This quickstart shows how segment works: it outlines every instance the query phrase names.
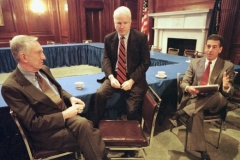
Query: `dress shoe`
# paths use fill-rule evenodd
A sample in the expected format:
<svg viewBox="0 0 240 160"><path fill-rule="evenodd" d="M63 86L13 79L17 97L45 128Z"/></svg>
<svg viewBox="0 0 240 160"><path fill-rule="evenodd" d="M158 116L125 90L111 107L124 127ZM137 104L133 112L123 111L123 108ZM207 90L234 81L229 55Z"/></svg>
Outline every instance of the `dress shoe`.
<svg viewBox="0 0 240 160"><path fill-rule="evenodd" d="M169 119L173 126L177 127L178 126L177 121L179 118L180 117L187 114L186 113L184 110L180 110L176 112L172 117L172 118Z"/></svg>
<svg viewBox="0 0 240 160"><path fill-rule="evenodd" d="M110 160L110 158L108 158L106 154L105 154L103 158L101 159L104 160Z"/></svg>
<svg viewBox="0 0 240 160"><path fill-rule="evenodd" d="M187 114L186 113L184 110L179 110L176 112L175 113L171 119L176 120L180 117Z"/></svg>
<svg viewBox="0 0 240 160"><path fill-rule="evenodd" d="M129 151L129 156L131 157L135 157L136 155L136 151Z"/></svg>
<svg viewBox="0 0 240 160"><path fill-rule="evenodd" d="M205 151L196 151L199 152L201 155L201 160L211 160L211 159L207 152Z"/></svg>
<svg viewBox="0 0 240 160"><path fill-rule="evenodd" d="M121 156L122 158L131 157L135 157L136 155L136 151L125 151L125 153Z"/></svg>
<svg viewBox="0 0 240 160"><path fill-rule="evenodd" d="M210 156L207 154L205 155L201 155L201 160L211 160Z"/></svg>

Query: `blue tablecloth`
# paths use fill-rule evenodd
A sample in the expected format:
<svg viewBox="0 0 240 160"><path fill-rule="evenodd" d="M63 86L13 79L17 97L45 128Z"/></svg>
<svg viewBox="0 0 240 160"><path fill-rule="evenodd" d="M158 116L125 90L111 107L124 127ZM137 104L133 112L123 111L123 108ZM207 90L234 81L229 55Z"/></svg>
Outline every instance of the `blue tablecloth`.
<svg viewBox="0 0 240 160"><path fill-rule="evenodd" d="M171 89L176 88L176 77L179 72L183 73L187 70L188 63L180 63L182 64L178 64L159 66L155 66L149 67L149 68L146 74L148 84L156 91L159 96L162 96L164 92L172 92L167 90L169 88ZM92 96L100 86L101 84L96 81L97 79L101 79L104 75L104 73L100 73L98 74L79 76L65 77L61 78L57 78L57 80L62 86L62 87L74 96L81 98L85 101L88 106L88 104L90 105L91 98ZM85 87L81 90L77 90L73 84L77 81L81 81L85 82ZM157 71L165 71L167 76L165 79L161 79L156 77ZM1 95L0 98L0 108L3 107L7 107L7 106L2 97ZM239 65L235 65L234 69L239 72L240 72L240 67ZM1 89L1 84L0 86L0 91Z"/></svg>
<svg viewBox="0 0 240 160"><path fill-rule="evenodd" d="M87 58L88 54L87 53L88 46L84 44L68 44L62 45L64 44L61 44L57 45L44 45L42 46L46 59L44 62L44 64L51 68L53 68L65 66L70 66L82 64L88 64Z"/></svg>
<svg viewBox="0 0 240 160"><path fill-rule="evenodd" d="M92 97L100 86L100 85L102 85L95 80L100 79L104 77L104 73L100 73L98 74L87 75L81 76L73 76L69 77L57 78L57 81L61 84L62 88L63 88L74 96L75 96L84 100L87 106L91 105ZM147 81L150 86L152 86L155 91L161 96L163 93L165 89L171 83L170 81L176 80L177 71L178 72L185 72L186 69L188 64L186 63L182 64L169 65L161 66L150 67L147 72ZM160 79L155 76L159 70L162 70L166 72L167 76L168 77L164 79ZM74 83L77 81L81 81L85 83L85 87L81 90L76 89ZM0 97L0 107L7 107L7 106L2 97L1 95ZM1 85L0 88L1 90Z"/></svg>
<svg viewBox="0 0 240 160"><path fill-rule="evenodd" d="M180 56L169 54L158 52L156 52L150 51L151 63L152 63L151 66L167 65L168 64L184 63L188 60L190 59L190 58L182 56Z"/></svg>
<svg viewBox="0 0 240 160"><path fill-rule="evenodd" d="M101 68L102 68L102 61L104 44L102 43L75 43L71 44L63 44L47 45L43 45L42 47L44 51L44 53L46 57L44 64L51 68L53 68L65 66L70 66L83 64L87 64ZM151 51L151 66L155 66L172 64L181 63L185 62L188 59L185 57L172 55L156 52ZM17 64L11 54L10 49L9 47L3 47L5 48L0 48L0 73L7 73L13 71L16 67Z"/></svg>
<svg viewBox="0 0 240 160"><path fill-rule="evenodd" d="M5 48L0 48L0 73L7 73L13 71L16 67L17 64L12 55L9 47L3 47Z"/></svg>
<svg viewBox="0 0 240 160"><path fill-rule="evenodd" d="M72 44L64 44L46 45L42 45L43 50L46 57L44 64L51 68L53 68L65 66L70 66L83 64L87 64L95 66L101 67L101 59L103 47L103 43L93 43L89 44L83 43L74 43ZM5 48L0 48L0 73L7 73L13 71L16 67L17 64L11 54L10 48L8 47L3 47Z"/></svg>

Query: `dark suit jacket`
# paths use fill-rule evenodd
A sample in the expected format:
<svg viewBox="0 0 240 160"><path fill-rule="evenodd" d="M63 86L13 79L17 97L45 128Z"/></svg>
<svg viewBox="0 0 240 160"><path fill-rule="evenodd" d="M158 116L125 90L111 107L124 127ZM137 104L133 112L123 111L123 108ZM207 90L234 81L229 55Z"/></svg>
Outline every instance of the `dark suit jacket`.
<svg viewBox="0 0 240 160"><path fill-rule="evenodd" d="M219 90L225 97L228 97L232 95L234 91L233 83L234 77L234 66L231 62L223 60L224 59L218 58L214 66L210 79L210 84L219 84L220 87ZM180 106L180 108L183 108L186 104L189 98L190 98L190 94L184 91L186 87L191 85L195 86L199 85L200 82L204 71L205 69L205 64L206 58L205 57L201 58L193 59L190 63L185 75L181 84L181 87L184 93ZM224 91L223 92L222 84L223 74L225 70L229 76L230 90L228 93Z"/></svg>
<svg viewBox="0 0 240 160"><path fill-rule="evenodd" d="M140 84L147 85L146 78L146 74L145 74L150 64L150 54L147 37L146 35L132 29L131 28L128 40L127 49L127 66L128 78L132 78L135 82L136 84ZM115 69L118 57L118 47L119 41L117 32L114 32L109 34L105 37L104 44L105 42L104 50L103 63L103 67L105 74L106 78L111 74L115 75L116 77L115 70Z"/></svg>
<svg viewBox="0 0 240 160"><path fill-rule="evenodd" d="M65 128L65 123L61 112L67 108L60 108L48 97L44 94L25 78L17 67L6 80L3 85L1 91L4 99L10 108L10 109L14 111L20 119L23 124L29 132L33 140L35 145L53 146L57 147L61 146L62 141L61 140L62 136L67 132ZM48 78L57 88L61 97L65 102L65 104L70 104L69 98L73 96L68 93L62 89L58 82L55 80L50 71L46 66L42 66L44 67L39 71L44 73Z"/></svg>

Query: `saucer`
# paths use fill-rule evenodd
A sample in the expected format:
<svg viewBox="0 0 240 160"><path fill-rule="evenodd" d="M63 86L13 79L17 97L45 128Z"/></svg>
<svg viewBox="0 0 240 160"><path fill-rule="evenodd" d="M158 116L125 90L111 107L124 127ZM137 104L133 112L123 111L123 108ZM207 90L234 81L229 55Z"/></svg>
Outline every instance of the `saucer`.
<svg viewBox="0 0 240 160"><path fill-rule="evenodd" d="M162 76L156 75L157 78L166 78L168 76L166 75Z"/></svg>

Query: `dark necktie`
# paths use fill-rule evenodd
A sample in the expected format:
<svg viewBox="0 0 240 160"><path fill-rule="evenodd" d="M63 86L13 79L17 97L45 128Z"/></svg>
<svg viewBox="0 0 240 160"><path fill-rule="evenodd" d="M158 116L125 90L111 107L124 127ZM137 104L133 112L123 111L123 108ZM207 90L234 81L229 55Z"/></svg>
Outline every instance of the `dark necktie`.
<svg viewBox="0 0 240 160"><path fill-rule="evenodd" d="M59 96L60 95L58 95L54 92L50 86L46 81L46 80L41 77L38 73L37 71L35 74L35 75L40 87L41 88L43 93L47 95L55 104L60 105L61 105L63 101L62 100Z"/></svg>
<svg viewBox="0 0 240 160"><path fill-rule="evenodd" d="M200 85L207 85L208 83L209 76L210 70L210 66L212 62L210 61L209 61L207 66L204 72L201 80Z"/></svg>
<svg viewBox="0 0 240 160"><path fill-rule="evenodd" d="M126 53L125 48L124 37L121 37L120 40L119 54L118 59L118 64L117 75L117 79L120 83L121 84L126 81Z"/></svg>

